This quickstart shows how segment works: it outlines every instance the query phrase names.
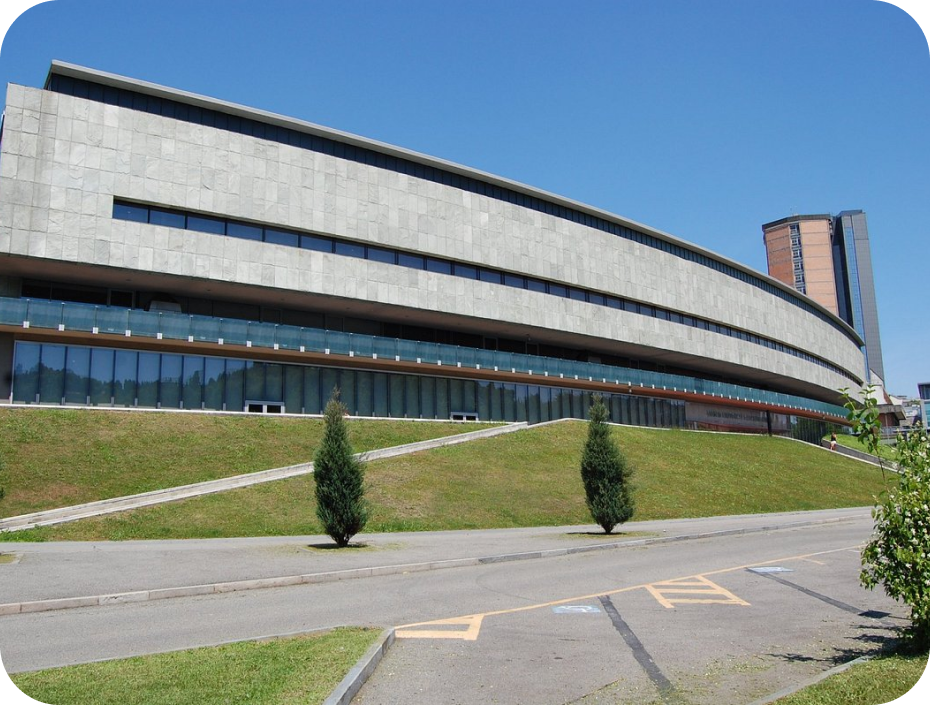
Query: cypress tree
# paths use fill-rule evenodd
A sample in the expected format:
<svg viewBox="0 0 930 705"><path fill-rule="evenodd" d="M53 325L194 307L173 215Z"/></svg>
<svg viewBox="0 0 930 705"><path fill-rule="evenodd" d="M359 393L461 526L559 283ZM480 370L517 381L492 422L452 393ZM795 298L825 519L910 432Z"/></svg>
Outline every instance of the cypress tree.
<svg viewBox="0 0 930 705"><path fill-rule="evenodd" d="M363 529L368 519L368 507L364 497L364 472L362 463L355 458L348 440L344 416L347 411L339 399L339 391L337 387L326 405L324 416L324 434L314 459L314 474L317 505L317 516L325 531L340 548L348 545L352 537Z"/></svg>
<svg viewBox="0 0 930 705"><path fill-rule="evenodd" d="M611 534L615 526L630 519L634 511L631 481L632 470L612 437L608 423L609 413L602 397L596 394L589 412L588 436L583 450L581 464L581 475L585 490L587 506L595 522L602 527L607 534Z"/></svg>

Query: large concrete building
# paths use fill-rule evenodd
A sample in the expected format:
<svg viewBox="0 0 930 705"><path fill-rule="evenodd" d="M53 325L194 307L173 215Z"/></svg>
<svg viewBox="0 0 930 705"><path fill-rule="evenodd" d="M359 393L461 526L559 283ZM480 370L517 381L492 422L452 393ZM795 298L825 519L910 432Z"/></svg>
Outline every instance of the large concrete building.
<svg viewBox="0 0 930 705"><path fill-rule="evenodd" d="M61 404L317 414L336 385L352 415L540 421L585 414L593 392L606 394L614 421L646 425L793 432L844 416L836 390L861 387L864 369L860 335L833 312L772 278L648 226L490 174L313 124L123 77L56 62L43 89L9 85L0 148L0 365L6 374L0 394L14 404Z"/></svg>
<svg viewBox="0 0 930 705"><path fill-rule="evenodd" d="M767 257L769 275L795 288L843 319L861 335L864 341L865 375L868 381L883 387L884 372L866 214L860 210L848 210L835 215L795 215L764 224L762 228Z"/></svg>

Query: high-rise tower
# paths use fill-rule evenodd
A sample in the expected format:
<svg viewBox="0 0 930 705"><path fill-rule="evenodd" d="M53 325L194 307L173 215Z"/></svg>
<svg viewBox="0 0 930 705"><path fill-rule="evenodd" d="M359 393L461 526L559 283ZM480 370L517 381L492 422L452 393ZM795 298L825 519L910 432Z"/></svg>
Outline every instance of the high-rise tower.
<svg viewBox="0 0 930 705"><path fill-rule="evenodd" d="M859 333L865 342L866 374L870 381L884 380L884 373L866 216L862 210L848 210L836 215L794 215L762 225L763 237L766 248L769 275L795 288L843 319Z"/></svg>

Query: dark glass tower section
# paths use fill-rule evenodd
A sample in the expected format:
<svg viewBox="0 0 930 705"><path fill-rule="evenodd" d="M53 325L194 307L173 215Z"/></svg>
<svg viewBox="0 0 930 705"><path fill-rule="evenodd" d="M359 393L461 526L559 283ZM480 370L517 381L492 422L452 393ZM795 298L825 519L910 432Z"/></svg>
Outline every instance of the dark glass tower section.
<svg viewBox="0 0 930 705"><path fill-rule="evenodd" d="M866 215L862 210L851 210L842 212L834 218L832 243L839 315L865 339L866 377L871 380L872 371L884 381L884 372L867 224Z"/></svg>

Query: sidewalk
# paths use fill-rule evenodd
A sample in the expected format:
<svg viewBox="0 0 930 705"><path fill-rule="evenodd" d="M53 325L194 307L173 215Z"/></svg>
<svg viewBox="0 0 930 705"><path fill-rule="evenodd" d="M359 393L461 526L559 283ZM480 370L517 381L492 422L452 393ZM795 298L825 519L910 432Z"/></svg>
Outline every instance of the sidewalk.
<svg viewBox="0 0 930 705"><path fill-rule="evenodd" d="M354 540L364 548L336 550L330 538L318 536L157 541L26 543L1 543L0 554L14 554L13 562L0 563L0 614L28 610L12 608L15 604L83 597L124 595L100 602L133 601L331 580L364 578L369 575L444 569L484 562L531 559L589 550L610 550L625 545L700 538L718 533L754 532L869 517L869 507L837 510L626 523L615 536L605 536L597 526L553 527L467 531L373 534L360 534ZM59 608L76 605L34 605L31 609ZM206 585L197 591L166 590Z"/></svg>

